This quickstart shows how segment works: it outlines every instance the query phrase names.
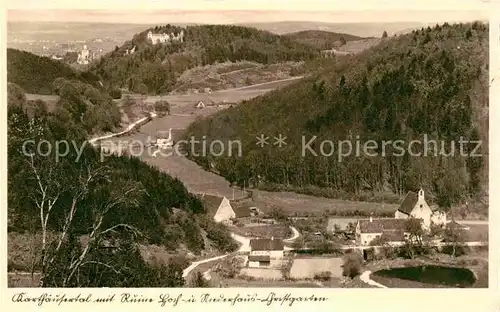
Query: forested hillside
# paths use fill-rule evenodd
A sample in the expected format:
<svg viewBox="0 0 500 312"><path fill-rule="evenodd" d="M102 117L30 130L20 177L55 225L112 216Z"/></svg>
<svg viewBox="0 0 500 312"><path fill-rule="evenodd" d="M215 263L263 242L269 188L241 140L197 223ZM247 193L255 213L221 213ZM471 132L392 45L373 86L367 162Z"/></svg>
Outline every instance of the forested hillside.
<svg viewBox="0 0 500 312"><path fill-rule="evenodd" d="M109 87L126 88L133 92L159 94L171 91L179 75L186 70L197 66L229 61L233 62L246 60L266 64L270 64L285 61L296 61L312 59L318 56L318 50L305 44L299 43L289 38L250 28L237 26L217 25L190 26L183 28L167 25L148 29L138 34L130 41L101 58L99 62L93 65L90 71L100 77ZM184 29L184 42L173 42L169 44L161 44L153 45L147 38L147 33L151 30L155 33L172 32L177 33ZM135 47L134 54L127 54L127 50L131 50Z"/></svg>
<svg viewBox="0 0 500 312"><path fill-rule="evenodd" d="M87 72L80 72L73 69L64 63L40 56L24 51L12 49L7 49L7 81L18 85L28 93L42 94L47 95L56 93L52 87L52 82L57 78L64 78L70 80L78 80L82 82L90 84L95 87L99 86L98 80L96 76Z"/></svg>
<svg viewBox="0 0 500 312"><path fill-rule="evenodd" d="M15 262L9 262L9 267L29 271L35 270L42 273L44 286L55 287L65 286L70 287L144 287L153 286L174 287L183 285L182 272L183 265L172 263L156 269L147 266L139 255L138 244L157 244L170 251L183 248L196 254L208 248L204 236L210 237L210 248L226 251L236 247L225 228L205 216L200 200L188 192L181 182L134 158L117 156L102 158L99 152L85 142L91 128L87 122L80 120L81 114L86 115L81 93L85 93L85 101L94 102L99 96L91 87L59 79L56 88L61 96L61 108L53 112L47 110L43 102L27 103L23 89L16 85L8 84L8 225L9 233L23 233L40 238L30 252L37 255L29 267L24 267ZM87 244L80 243L80 237L87 237ZM40 150L35 150L43 140Z"/></svg>
<svg viewBox="0 0 500 312"><path fill-rule="evenodd" d="M190 127L186 134L200 138L204 135L213 140L240 139L243 145L244 157L190 157L207 168L214 168L230 181L236 184L277 190L286 189L318 195L356 199L370 199L387 190L399 195L423 186L444 210L456 204L480 198L487 189L487 157L460 157L458 142L462 136L464 140L483 140L482 147L476 153L488 154L488 26L478 22L471 24L444 25L414 31L409 34L390 39L354 57L346 59L317 75L290 86L244 103L240 106L223 111L212 117L199 120ZM440 143L425 157L409 156L408 147L411 140L424 140L424 134L430 140L445 141L444 151ZM338 140L350 140L354 152L338 160ZM369 140L375 140L378 146L355 156L356 140L362 145ZM381 142L401 140L406 153L390 145L383 151ZM273 144L273 136L285 135L287 145L280 148ZM317 135L311 147L318 157L306 149L303 157L302 135L306 143ZM270 137L268 146L261 147L255 144L261 133ZM332 140L335 144L333 154L329 144L321 146L321 140ZM441 155L449 152L453 139L457 145L452 156ZM412 153L423 152L423 145L413 145ZM465 144L465 151L472 152L476 144Z"/></svg>
<svg viewBox="0 0 500 312"><path fill-rule="evenodd" d="M320 50L326 50L334 48L338 45L344 44L349 41L353 41L362 39L364 38L348 34L338 33L326 31L314 30L306 30L287 34L283 35L295 41L303 43L314 47Z"/></svg>

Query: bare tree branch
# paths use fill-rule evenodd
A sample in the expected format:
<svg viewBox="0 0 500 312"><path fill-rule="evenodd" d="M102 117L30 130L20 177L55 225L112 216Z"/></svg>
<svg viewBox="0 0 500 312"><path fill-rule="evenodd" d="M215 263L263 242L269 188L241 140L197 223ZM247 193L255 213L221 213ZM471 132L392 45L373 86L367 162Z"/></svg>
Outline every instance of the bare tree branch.
<svg viewBox="0 0 500 312"><path fill-rule="evenodd" d="M96 264L104 266L113 270L115 273L119 274L122 272L118 270L113 266L99 261L86 261L80 264L80 268L85 265L90 264Z"/></svg>

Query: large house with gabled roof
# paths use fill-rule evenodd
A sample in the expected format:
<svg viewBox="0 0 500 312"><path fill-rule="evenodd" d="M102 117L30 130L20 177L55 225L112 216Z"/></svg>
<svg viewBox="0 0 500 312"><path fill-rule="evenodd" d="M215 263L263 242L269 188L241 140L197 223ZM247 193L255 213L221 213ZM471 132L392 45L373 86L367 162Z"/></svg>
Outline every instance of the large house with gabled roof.
<svg viewBox="0 0 500 312"><path fill-rule="evenodd" d="M236 205L234 208L231 202L226 197L222 197L214 195L206 194L202 194L200 199L207 214L211 217L217 222L230 223L233 219L249 217L250 215L250 211L247 207Z"/></svg>

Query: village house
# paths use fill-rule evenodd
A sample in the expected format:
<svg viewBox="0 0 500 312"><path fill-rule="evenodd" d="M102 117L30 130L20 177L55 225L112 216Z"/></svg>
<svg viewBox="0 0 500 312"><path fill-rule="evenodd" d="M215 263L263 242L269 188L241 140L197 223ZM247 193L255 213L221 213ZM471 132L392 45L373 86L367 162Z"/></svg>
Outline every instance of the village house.
<svg viewBox="0 0 500 312"><path fill-rule="evenodd" d="M421 188L417 193L409 191L406 196L396 212L395 213L395 219L407 219L411 217L419 219L422 219L423 227L427 230L429 230L432 224L443 226L446 226L446 215L444 212L437 210L437 207L431 208L427 203L425 199L424 192Z"/></svg>
<svg viewBox="0 0 500 312"><path fill-rule="evenodd" d="M248 266L252 268L273 267L277 267L281 266L284 255L284 245L283 240L279 239L274 239L273 237L270 239L250 239L250 253L248 257Z"/></svg>
<svg viewBox="0 0 500 312"><path fill-rule="evenodd" d="M215 104L215 102L207 96L200 100L195 103L195 108L204 108L208 106L214 106Z"/></svg>
<svg viewBox="0 0 500 312"><path fill-rule="evenodd" d="M394 219L390 218L384 219L374 219L371 217L367 220L359 220L356 226L355 235L356 245L363 246L369 246L375 238L379 238L392 244L398 244L403 243L410 233L405 232L406 223L406 219Z"/></svg>
<svg viewBox="0 0 500 312"><path fill-rule="evenodd" d="M215 222L219 222L227 224L231 224L234 219L241 218L249 217L250 213L249 209L245 207L233 207L230 201L225 197L215 196L217 195L202 194L201 199L203 206L208 215L212 217Z"/></svg>
<svg viewBox="0 0 500 312"><path fill-rule="evenodd" d="M172 130L170 128L168 132L164 131L158 131L156 138L155 146L159 148L160 149L165 149L173 147Z"/></svg>
<svg viewBox="0 0 500 312"><path fill-rule="evenodd" d="M356 244L363 246L370 245L373 240L378 237L390 243L395 244L403 243L407 239L409 234L405 231L406 221L410 218L421 220L422 228L428 232L433 224L444 227L448 226L445 213L439 210L435 207L431 208L425 200L424 192L421 188L417 193L409 191L394 215L394 219L373 219L371 216L369 220L358 220L355 231L356 237Z"/></svg>

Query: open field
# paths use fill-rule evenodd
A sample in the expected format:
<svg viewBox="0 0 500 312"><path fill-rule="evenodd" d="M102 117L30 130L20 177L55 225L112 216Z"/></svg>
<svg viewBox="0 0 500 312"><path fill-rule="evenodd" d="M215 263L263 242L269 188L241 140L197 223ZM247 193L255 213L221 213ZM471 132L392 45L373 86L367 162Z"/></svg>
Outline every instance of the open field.
<svg viewBox="0 0 500 312"><path fill-rule="evenodd" d="M247 276L257 279L262 280L279 280L283 278L282 274L280 269L255 268L242 268L240 272L240 275Z"/></svg>
<svg viewBox="0 0 500 312"><path fill-rule="evenodd" d="M393 213L397 210L398 205L392 204L384 204L368 202L351 201L327 198L317 197L289 192L281 192L277 193L264 191L258 191L258 195L256 202L261 204L262 208L265 212L269 212L274 207L283 209L285 213L291 216L296 215L316 215L326 213L330 215L347 216L359 215L360 216L369 216L371 212L376 216L382 213L388 214Z"/></svg>
<svg viewBox="0 0 500 312"><path fill-rule="evenodd" d="M367 39L363 39L351 41L346 42L346 44L342 46L337 48L336 50L340 52L344 52L357 54L378 44L381 42L381 38L365 38Z"/></svg>
<svg viewBox="0 0 500 312"><path fill-rule="evenodd" d="M203 92L204 88L209 88L213 91L232 88L236 88L290 78L292 69L301 64L297 62L290 62L278 64L264 65L252 62L243 61L235 63L228 62L194 68L187 70L181 75L177 84L174 89L174 93L183 92L189 92L195 90Z"/></svg>
<svg viewBox="0 0 500 312"><path fill-rule="evenodd" d="M60 98L58 95L50 95L32 94L28 94L27 92L26 96L26 100L29 101L41 100L45 102L47 104L47 108L49 111L53 111L55 109L56 105Z"/></svg>
<svg viewBox="0 0 500 312"><path fill-rule="evenodd" d="M488 242L489 232L488 225L486 224L466 224L467 227L469 227L469 231L467 231L467 236L466 241L471 242Z"/></svg>
<svg viewBox="0 0 500 312"><path fill-rule="evenodd" d="M314 278L315 275L324 272L331 272L331 276L335 278L342 278L342 258L312 257L310 258L298 258L294 259L290 272L290 277L294 279L299 279Z"/></svg>

